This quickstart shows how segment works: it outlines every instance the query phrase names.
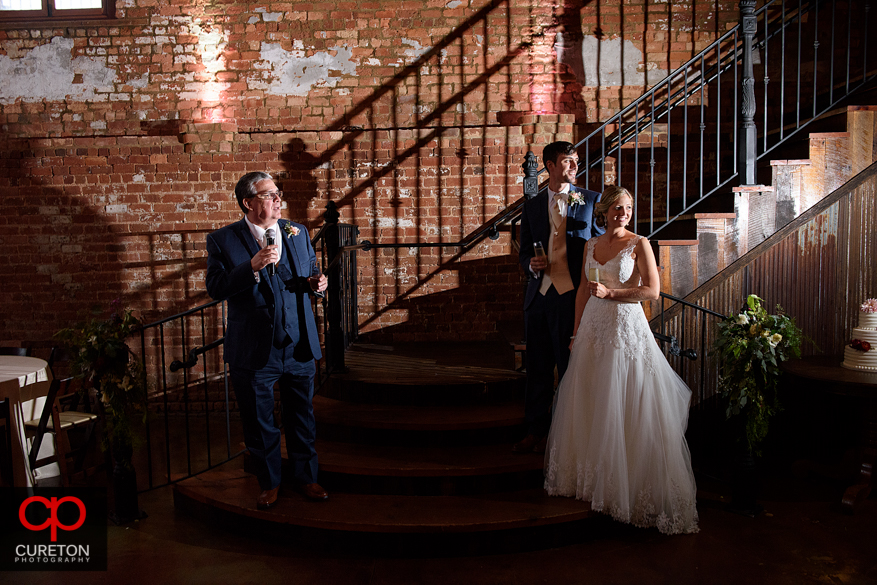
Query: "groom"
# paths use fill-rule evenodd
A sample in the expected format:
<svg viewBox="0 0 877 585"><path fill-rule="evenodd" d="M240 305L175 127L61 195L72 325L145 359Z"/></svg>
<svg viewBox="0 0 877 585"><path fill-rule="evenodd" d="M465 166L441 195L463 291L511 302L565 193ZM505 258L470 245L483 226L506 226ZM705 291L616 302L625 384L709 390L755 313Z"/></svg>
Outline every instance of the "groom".
<svg viewBox="0 0 877 585"><path fill-rule="evenodd" d="M594 224L594 204L601 198L599 193L574 186L578 165L578 156L572 143L560 141L547 145L543 151L543 159L548 175L548 189L524 204L521 228L520 264L529 277L524 302L526 340L526 381L525 418L528 435L511 449L515 452L544 452L547 435L550 427L556 366L559 380L566 370L570 356L569 347L573 329L575 298L580 279L586 242L592 237L605 232Z"/></svg>

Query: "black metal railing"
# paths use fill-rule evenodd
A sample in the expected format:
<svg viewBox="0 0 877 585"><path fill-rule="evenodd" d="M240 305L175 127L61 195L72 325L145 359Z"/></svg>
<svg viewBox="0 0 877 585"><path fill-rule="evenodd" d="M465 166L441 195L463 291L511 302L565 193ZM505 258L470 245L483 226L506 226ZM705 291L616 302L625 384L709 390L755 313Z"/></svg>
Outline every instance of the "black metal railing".
<svg viewBox="0 0 877 585"><path fill-rule="evenodd" d="M600 191L609 182L627 187L634 196L635 232L652 237L682 215L708 204L707 198L737 184L756 185L758 162L872 78L868 71L869 4L850 3L840 12L836 0L773 0L754 11L755 1L742 1L740 23L577 143L580 159L579 184ZM524 191L527 198L539 194L538 175L543 172L530 152L524 164ZM519 201L488 222L481 230L495 232L502 223L517 223L521 206ZM756 104L761 104L762 114L757 117ZM761 77L755 78L756 65Z"/></svg>
<svg viewBox="0 0 877 585"><path fill-rule="evenodd" d="M319 256L319 262L329 281L327 292L321 299L325 354L324 358L326 374L345 371L344 352L357 339L359 331L356 251L364 248L364 244L360 244L356 241L360 231L355 225L339 223L339 215L336 205L333 201L328 201L324 215L324 223L312 239L312 244Z"/></svg>
<svg viewBox="0 0 877 585"><path fill-rule="evenodd" d="M224 463L239 453L234 447L230 396L225 366L217 349L224 341L226 309L224 302L214 301L143 326L139 332L140 344L139 353L146 367L145 373L149 387L148 414L143 431L142 448L135 450L134 459L142 489L151 489L189 476ZM176 356L187 356L184 361Z"/></svg>
<svg viewBox="0 0 877 585"><path fill-rule="evenodd" d="M673 340L667 352L668 356L674 356L678 359L671 359L671 364L680 376L686 381L693 390L691 407L701 407L711 392L707 381L711 378L707 374L708 361L706 358L712 345L712 338L708 336L711 326L718 320L724 319L725 315L699 305L665 293L660 293L660 312L649 323L657 340L661 341L665 336ZM667 325L669 318L678 318L679 326L670 331ZM691 348L696 345L697 350Z"/></svg>

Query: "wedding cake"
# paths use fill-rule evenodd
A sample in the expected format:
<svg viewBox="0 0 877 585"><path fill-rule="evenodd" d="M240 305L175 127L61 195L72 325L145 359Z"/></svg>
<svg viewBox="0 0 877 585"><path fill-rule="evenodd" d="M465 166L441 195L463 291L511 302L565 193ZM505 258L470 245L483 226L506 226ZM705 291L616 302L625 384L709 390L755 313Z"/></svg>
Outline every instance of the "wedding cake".
<svg viewBox="0 0 877 585"><path fill-rule="evenodd" d="M872 298L865 301L860 308L858 327L853 329L851 342L844 348L844 359L841 365L846 368L851 369L877 372L877 299Z"/></svg>

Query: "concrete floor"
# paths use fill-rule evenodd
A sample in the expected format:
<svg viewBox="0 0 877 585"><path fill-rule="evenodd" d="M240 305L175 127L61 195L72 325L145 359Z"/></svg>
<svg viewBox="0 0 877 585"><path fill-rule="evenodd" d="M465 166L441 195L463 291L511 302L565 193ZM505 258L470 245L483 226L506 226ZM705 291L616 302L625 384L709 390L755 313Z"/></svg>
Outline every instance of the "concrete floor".
<svg viewBox="0 0 877 585"><path fill-rule="evenodd" d="M759 583L779 585L877 583L877 498L867 500L855 516L843 515L838 505L845 481L816 476L800 479L783 471L765 479L760 500L766 511L754 519L725 511L721 485L712 492L709 478L699 480L700 534L668 537L653 530L636 529L599 516L590 524L583 543L557 549L474 557L442 558L381 558L357 556L354 551L312 551L198 521L173 508L171 487L141 494L140 504L150 517L126 526L109 526L109 570L105 573L8 573L1 578L4 583L75 585L100 583L147 584L165 583L208 584L339 584L482 583L486 584L661 583L686 584Z"/></svg>

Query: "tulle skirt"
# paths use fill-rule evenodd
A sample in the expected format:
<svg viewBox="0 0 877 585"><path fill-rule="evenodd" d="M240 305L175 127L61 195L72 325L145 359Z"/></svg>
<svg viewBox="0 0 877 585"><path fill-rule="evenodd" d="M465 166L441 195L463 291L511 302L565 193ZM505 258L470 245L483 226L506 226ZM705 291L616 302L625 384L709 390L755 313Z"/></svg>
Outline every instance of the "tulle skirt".
<svg viewBox="0 0 877 585"><path fill-rule="evenodd" d="M696 489L685 433L691 392L667 362L654 340L640 306L590 298L572 352L570 364L560 384L547 445L545 490L551 495L569 496L590 502L593 510L610 514L614 519L641 527L656 527L665 534L697 532Z"/></svg>

